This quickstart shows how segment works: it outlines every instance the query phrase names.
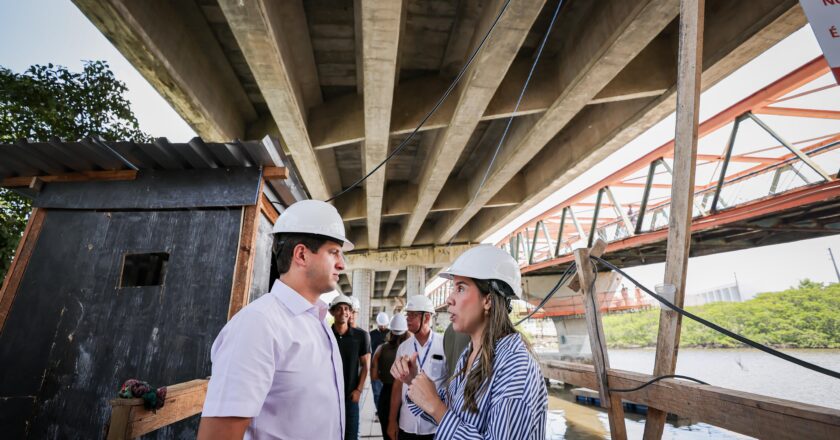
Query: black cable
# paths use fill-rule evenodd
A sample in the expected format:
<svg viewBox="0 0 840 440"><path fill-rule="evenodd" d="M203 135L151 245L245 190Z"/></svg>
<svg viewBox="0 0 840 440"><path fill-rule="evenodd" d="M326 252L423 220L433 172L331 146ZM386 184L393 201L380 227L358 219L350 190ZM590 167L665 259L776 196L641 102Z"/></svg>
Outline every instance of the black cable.
<svg viewBox="0 0 840 440"><path fill-rule="evenodd" d="M601 258L592 256L590 258L605 265L607 267L623 276L625 278L669 308L684 316L702 324L712 329L752 347L787 361L819 373L832 377L836 379L840 379L840 373L811 363L784 353L740 335L702 318L671 303L661 296L655 293L614 265Z"/></svg>
<svg viewBox="0 0 840 440"><path fill-rule="evenodd" d="M700 380L687 376L673 374L675 375L667 375L659 376L643 384L633 388L625 389L621 389L609 388L609 392L631 392L636 391L642 389L659 381L665 379L672 378L676 378L683 379L695 382L699 384L705 385L709 385L709 384Z"/></svg>
<svg viewBox="0 0 840 440"><path fill-rule="evenodd" d="M659 376L637 387L630 389L616 389L608 388L609 391L614 392L629 392L639 390L651 385L661 380L668 378L681 378L696 382L705 385L709 385L708 383L692 377L680 375L662 375L664 376ZM589 295L593 308L597 310L597 304L595 300L596 293L595 286L597 279L598 269L597 267L598 261L594 259L599 257L591 257L593 262L593 268L594 276L589 290L590 294ZM607 358L606 353L604 353L605 342L601 340L601 336L600 332L596 332L598 340L598 346L604 360Z"/></svg>
<svg viewBox="0 0 840 440"><path fill-rule="evenodd" d="M402 150L407 144L420 130L451 93L457 85L487 40L511 1L512 0L506 0L490 27L455 78L431 110L425 116L414 130L381 162L369 172L353 183L347 188L326 200L327 203L336 199L359 185L388 162L394 156Z"/></svg>
<svg viewBox="0 0 840 440"><path fill-rule="evenodd" d="M543 300L537 305L535 309L524 318L513 325L517 326L529 319L541 309L551 298L560 288L566 281L567 277L571 274L573 274L576 266L573 261L567 268L565 272L561 276L559 280L552 289L548 292Z"/></svg>

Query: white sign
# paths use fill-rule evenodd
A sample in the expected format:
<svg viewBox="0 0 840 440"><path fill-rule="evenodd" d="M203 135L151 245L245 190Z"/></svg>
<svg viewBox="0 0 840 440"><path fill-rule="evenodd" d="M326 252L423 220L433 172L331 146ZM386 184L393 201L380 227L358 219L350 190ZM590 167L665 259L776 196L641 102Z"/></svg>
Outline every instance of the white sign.
<svg viewBox="0 0 840 440"><path fill-rule="evenodd" d="M840 0L800 0L800 3L808 19L812 29L820 45L824 55L833 73L838 84L840 84Z"/></svg>

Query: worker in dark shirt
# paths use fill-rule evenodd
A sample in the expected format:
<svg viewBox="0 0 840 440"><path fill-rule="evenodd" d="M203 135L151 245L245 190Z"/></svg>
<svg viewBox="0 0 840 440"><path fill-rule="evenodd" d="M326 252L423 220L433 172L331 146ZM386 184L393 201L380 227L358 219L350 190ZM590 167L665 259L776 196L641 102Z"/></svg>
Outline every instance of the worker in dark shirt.
<svg viewBox="0 0 840 440"><path fill-rule="evenodd" d="M390 332L386 342L380 345L374 352L371 367L371 374L372 380L381 380L383 385L377 410L379 416L379 420L384 440L398 440L391 438L388 434L388 424L390 417L391 395L394 379L390 372L392 366L396 357L396 353L399 345L407 339L410 335L407 331L407 322L405 316L401 314L396 314L390 321Z"/></svg>
<svg viewBox="0 0 840 440"><path fill-rule="evenodd" d="M332 327L342 359L345 397L345 410L346 418L344 440L357 440L359 432L359 404L368 373L368 367L370 359L370 338L367 332L349 325L349 319L352 313L352 303L350 297L339 295L330 303L330 312L334 318L334 323Z"/></svg>
<svg viewBox="0 0 840 440"><path fill-rule="evenodd" d="M377 348L385 341L389 333L388 325L390 320L386 312L379 312L376 318L377 328L370 332L371 349L371 353L376 353ZM376 417L379 418L378 409L378 404L383 384L381 380L375 379L372 376L371 384L376 412Z"/></svg>

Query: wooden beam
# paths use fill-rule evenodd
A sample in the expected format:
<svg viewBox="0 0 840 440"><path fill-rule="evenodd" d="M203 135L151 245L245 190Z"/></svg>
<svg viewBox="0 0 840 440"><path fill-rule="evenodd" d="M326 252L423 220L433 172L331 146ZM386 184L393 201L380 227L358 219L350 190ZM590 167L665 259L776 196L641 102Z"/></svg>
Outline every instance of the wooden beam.
<svg viewBox="0 0 840 440"><path fill-rule="evenodd" d="M386 158L389 150L391 119L400 35L404 13L405 1L396 1L360 0L360 7L363 72L363 83L365 140L362 144L363 173L369 173ZM365 180L368 244L368 248L375 249L379 248L381 220L386 171L384 166Z"/></svg>
<svg viewBox="0 0 840 440"><path fill-rule="evenodd" d="M638 391L620 394L624 399L651 407L658 405L667 407L668 412L756 438L768 438L789 440L806 439L840 439L840 410L822 407L713 386L701 385L674 379L664 379ZM555 361L541 361L541 369L545 377L588 388L597 389L598 379L593 366L578 363ZM650 375L627 371L611 369L606 372L612 388L624 389L635 388L653 379Z"/></svg>
<svg viewBox="0 0 840 440"><path fill-rule="evenodd" d="M198 379L191 381L168 386L166 399L163 407L155 411L145 409L143 399L139 398L123 399L114 399L110 401L111 409L111 415L108 425L107 440L125 440L137 438L143 435L200 413L203 407L209 380L205 379Z"/></svg>
<svg viewBox="0 0 840 440"><path fill-rule="evenodd" d="M501 16L488 39L456 90L456 97L449 98L457 103L452 119L449 124L437 137L420 174L418 197L414 210L403 225L402 246L412 246L430 210L467 144L474 130L513 61L543 5L545 0L513 0ZM477 35L483 35L490 27L505 2L498 0L485 9Z"/></svg>
<svg viewBox="0 0 840 440"><path fill-rule="evenodd" d="M681 0L680 5L676 124L673 170L673 184L671 196L664 284L675 286L674 304L682 308L684 302L691 235L691 224L693 215L700 98L704 28L705 0ZM674 374L681 330L681 315L670 309L663 307L660 313L654 376ZM649 409L645 426L644 438L650 440L662 438L667 409L656 405Z"/></svg>
<svg viewBox="0 0 840 440"><path fill-rule="evenodd" d="M538 118L534 117L517 125L491 166L491 157L486 158L476 169L483 171L472 176L467 187L472 201L465 209L442 217L436 226L436 243L446 243L462 229L472 217L546 145L549 141L647 46L677 14L677 0L653 0L634 2L611 0L591 5L566 27L570 35L557 58L563 62L557 80L561 91L549 109ZM486 180L483 170L491 169ZM565 29L561 24L557 29Z"/></svg>
<svg viewBox="0 0 840 440"><path fill-rule="evenodd" d="M294 76L293 58L290 43L284 36L287 24L282 22L283 2L277 2L262 0L243 2L236 0L220 0L219 4L257 82L286 145L294 157L295 165L312 197L324 200L331 196L308 133L306 122L306 106L300 87L300 83Z"/></svg>
<svg viewBox="0 0 840 440"><path fill-rule="evenodd" d="M523 169L522 173L526 178L526 199L514 208L478 214L468 227L474 232L472 241L482 241L504 224L508 224L617 150L672 113L676 107L675 85L665 94L658 97L588 106ZM716 31L707 36L704 46L704 71L702 88L708 89L746 63L806 24L807 20L796 0L784 0L779 2L765 3L723 2L706 20L707 27ZM823 60L819 65L810 65L803 69L805 81L792 84L792 91L812 80L811 73L822 75L826 66ZM733 107L737 114L708 119L704 124L712 131L716 125L723 126L745 110ZM776 97L777 90L763 89L750 98L751 104ZM664 154L659 149L639 159L639 163L648 163ZM591 187L600 188L614 179L630 177L613 175Z"/></svg>
<svg viewBox="0 0 840 440"><path fill-rule="evenodd" d="M96 181L112 181L135 180L138 172L134 170L123 170L121 171L94 171L54 175L26 176L6 178L0 181L0 186L8 188L26 187L29 186L33 179L37 179L44 183L67 182Z"/></svg>
<svg viewBox="0 0 840 440"><path fill-rule="evenodd" d="M137 2L122 0L74 0L75 4L87 17L203 139L207 141L222 142L244 137L246 125L257 118L257 114L199 6L193 2L174 2L163 0Z"/></svg>
<svg viewBox="0 0 840 440"><path fill-rule="evenodd" d="M262 209L259 203L255 205L242 207L239 243L237 249L237 257L235 263L228 315L228 321L249 302L250 288L253 276L253 265L256 253L257 243L257 233L259 229L259 216ZM263 186L261 181L259 189L261 196Z"/></svg>
<svg viewBox="0 0 840 440"><path fill-rule="evenodd" d="M580 281L585 311L585 317L591 348L593 362L596 373L601 406L607 409L611 435L612 439L627 439L623 407L620 396L616 393L611 393L609 380L606 371L610 368L606 345L606 338L596 297L597 293L592 291L597 275L591 262L589 249L577 249L574 253L578 276ZM599 247L605 248L605 243Z"/></svg>
<svg viewBox="0 0 840 440"><path fill-rule="evenodd" d="M260 195L260 211L267 217L273 226L280 214L278 211L265 194L264 193Z"/></svg>
<svg viewBox="0 0 840 440"><path fill-rule="evenodd" d="M268 180L280 180L288 178L288 169L285 167L268 166L263 168L263 179Z"/></svg>
<svg viewBox="0 0 840 440"><path fill-rule="evenodd" d="M474 246L470 245L453 245L451 246L433 246L380 250L354 251L345 255L346 267L346 272L359 268L371 269L377 271L403 270L410 265L424 266L428 268L440 268L450 265L461 254Z"/></svg>
<svg viewBox="0 0 840 440"><path fill-rule="evenodd" d="M0 333L2 333L3 327L12 307L16 294L26 270L30 258L35 249L42 226L47 212L41 208L34 208L31 212L24 232L19 242L13 259L4 279L0 293Z"/></svg>

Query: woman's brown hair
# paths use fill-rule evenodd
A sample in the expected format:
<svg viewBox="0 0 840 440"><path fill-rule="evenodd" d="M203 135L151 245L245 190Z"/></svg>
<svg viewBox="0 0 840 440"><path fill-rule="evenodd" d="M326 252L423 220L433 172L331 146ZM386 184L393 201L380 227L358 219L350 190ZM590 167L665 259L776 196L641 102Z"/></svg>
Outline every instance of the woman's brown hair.
<svg viewBox="0 0 840 440"><path fill-rule="evenodd" d="M519 332L514 326L509 317L510 303L511 298L515 298L513 292L507 284L496 280L481 280L473 279L483 298L489 296L491 306L486 316L485 325L478 354L478 364L475 369L470 370L469 360L475 347L471 344L466 359L460 371L450 376L446 383L445 388L448 392L450 382L460 376L467 376L464 392L464 409L474 413L478 413L478 402L482 394L486 392L493 374L493 367L497 342L506 336ZM522 338L529 352L533 350L526 339Z"/></svg>

